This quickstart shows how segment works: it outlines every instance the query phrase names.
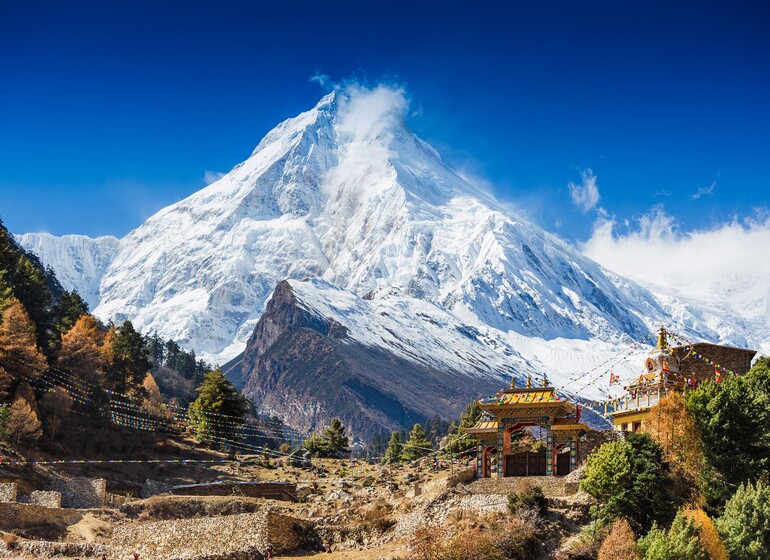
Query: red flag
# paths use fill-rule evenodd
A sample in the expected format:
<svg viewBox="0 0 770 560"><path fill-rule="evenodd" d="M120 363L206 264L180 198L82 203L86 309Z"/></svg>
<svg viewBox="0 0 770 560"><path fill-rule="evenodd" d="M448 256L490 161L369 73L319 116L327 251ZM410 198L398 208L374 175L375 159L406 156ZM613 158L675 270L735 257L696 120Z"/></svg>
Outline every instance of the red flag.
<svg viewBox="0 0 770 560"><path fill-rule="evenodd" d="M722 380L722 376L721 371L717 368L715 368L716 382L721 382Z"/></svg>

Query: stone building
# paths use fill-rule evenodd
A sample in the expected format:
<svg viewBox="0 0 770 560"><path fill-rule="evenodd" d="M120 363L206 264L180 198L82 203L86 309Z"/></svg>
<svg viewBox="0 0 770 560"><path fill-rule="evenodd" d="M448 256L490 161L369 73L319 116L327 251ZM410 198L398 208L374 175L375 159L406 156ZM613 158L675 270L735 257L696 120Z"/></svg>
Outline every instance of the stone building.
<svg viewBox="0 0 770 560"><path fill-rule="evenodd" d="M626 387L626 393L621 397L606 402L604 406L605 416L611 417L615 431L635 432L640 430L651 409L667 394L672 391L683 392L689 388L694 388L706 381L720 381L725 375L745 375L749 370L756 350L744 349L707 343L697 343L685 346L672 347L668 345L666 329L660 326L656 347L645 361L645 371L635 380Z"/></svg>
<svg viewBox="0 0 770 560"><path fill-rule="evenodd" d="M477 478L499 478L513 476L565 475L577 468L581 436L592 429L580 422L580 409L570 402L558 396L544 378L542 387L532 387L529 379L525 388L517 388L512 380L510 388L499 392L494 397L477 402L484 413L481 421L465 431L477 439ZM545 449L541 451L527 451L517 452L512 444L513 434L529 427L541 428L545 433Z"/></svg>

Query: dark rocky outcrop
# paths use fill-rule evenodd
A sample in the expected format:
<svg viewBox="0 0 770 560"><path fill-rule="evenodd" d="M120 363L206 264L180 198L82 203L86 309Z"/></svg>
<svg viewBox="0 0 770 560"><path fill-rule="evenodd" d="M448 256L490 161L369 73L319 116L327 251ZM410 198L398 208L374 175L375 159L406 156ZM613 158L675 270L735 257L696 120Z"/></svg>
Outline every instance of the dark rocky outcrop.
<svg viewBox="0 0 770 560"><path fill-rule="evenodd" d="M341 418L352 435L365 439L377 432L409 427L437 415L445 419L455 418L471 400L493 393L500 388L499 381L469 376L461 372L434 368L404 359L383 348L366 346L350 338L344 325L314 313L297 300L289 282L281 282L277 287L254 331L243 354L225 366L225 372L255 404L260 413L280 416L289 426L302 431L319 429L337 415Z"/></svg>

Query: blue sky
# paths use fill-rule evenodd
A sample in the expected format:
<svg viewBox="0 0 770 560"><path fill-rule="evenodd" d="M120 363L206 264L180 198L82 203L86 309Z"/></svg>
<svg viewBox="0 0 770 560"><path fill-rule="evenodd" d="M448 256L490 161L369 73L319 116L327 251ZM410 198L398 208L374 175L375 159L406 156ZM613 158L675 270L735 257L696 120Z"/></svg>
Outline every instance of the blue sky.
<svg viewBox="0 0 770 560"><path fill-rule="evenodd" d="M679 232L719 228L730 222L752 219L766 224L770 197L770 7L764 2L554 2L537 2L183 2L2 2L0 13L0 216L11 231L124 235L158 209L203 187L207 171L223 172L240 162L275 124L313 106L325 90L309 78L322 73L334 81L354 79L371 84L381 81L403 84L411 99L410 127L438 148L448 162L489 182L500 199L511 202L534 221L578 245L589 238L599 222L636 232L650 216L664 214Z"/></svg>

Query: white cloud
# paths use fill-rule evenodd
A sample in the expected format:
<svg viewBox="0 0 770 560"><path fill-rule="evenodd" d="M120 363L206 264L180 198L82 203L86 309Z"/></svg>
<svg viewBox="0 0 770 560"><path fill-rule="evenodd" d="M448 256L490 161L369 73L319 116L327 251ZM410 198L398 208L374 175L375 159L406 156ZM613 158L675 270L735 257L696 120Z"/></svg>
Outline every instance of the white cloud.
<svg viewBox="0 0 770 560"><path fill-rule="evenodd" d="M321 87L325 87L330 84L331 80L329 75L318 72L309 78L309 81L318 83Z"/></svg>
<svg viewBox="0 0 770 560"><path fill-rule="evenodd" d="M373 88L354 83L341 87L344 95L340 105L340 130L354 138L361 139L376 136L390 129L404 119L409 106L409 101L403 87L380 84Z"/></svg>
<svg viewBox="0 0 770 560"><path fill-rule="evenodd" d="M581 174L582 184L577 184L573 182L569 182L568 186L572 202L584 213L585 213L597 206L600 196L597 185L597 179L591 169L585 169Z"/></svg>
<svg viewBox="0 0 770 560"><path fill-rule="evenodd" d="M717 182L715 179L709 186L705 187L701 187L694 193L690 197L691 200L697 200L705 196L711 196L713 193Z"/></svg>
<svg viewBox="0 0 770 560"><path fill-rule="evenodd" d="M217 181L223 177L225 173L209 170L206 170L204 174L204 181L205 185L209 185Z"/></svg>
<svg viewBox="0 0 770 560"><path fill-rule="evenodd" d="M662 206L656 206L632 225L621 226L613 217L603 217L596 221L591 237L579 247L587 256L619 274L635 280L655 291L698 300L709 305L717 305L725 301L735 313L747 318L762 318L770 326L770 260L767 247L770 247L770 212L757 212L756 218L740 220L736 219L709 229L683 232L676 219L666 213Z"/></svg>

